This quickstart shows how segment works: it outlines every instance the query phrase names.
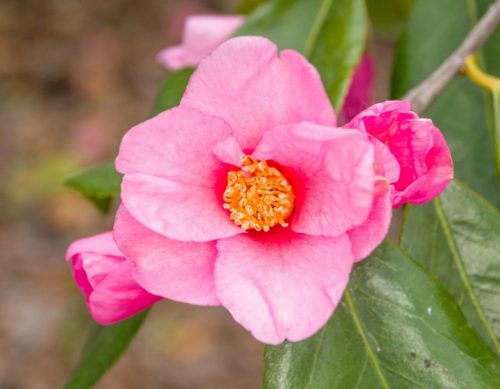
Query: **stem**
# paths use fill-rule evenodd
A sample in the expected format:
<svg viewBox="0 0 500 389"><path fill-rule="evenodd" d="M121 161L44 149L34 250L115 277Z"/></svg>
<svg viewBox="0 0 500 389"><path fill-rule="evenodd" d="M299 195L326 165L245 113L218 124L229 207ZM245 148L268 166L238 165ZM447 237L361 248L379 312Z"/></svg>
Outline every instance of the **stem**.
<svg viewBox="0 0 500 389"><path fill-rule="evenodd" d="M496 77L490 75L482 71L478 66L476 57L473 55L469 55L465 60L464 68L464 72L469 78L472 81L479 86L486 89L490 90L491 92L500 91L500 79Z"/></svg>
<svg viewBox="0 0 500 389"><path fill-rule="evenodd" d="M412 103L413 110L418 113L425 111L435 98L449 83L453 78L464 66L467 57L479 49L493 32L500 21L500 0L496 0L468 35L459 47L426 79L417 86L409 91L407 95L402 98Z"/></svg>

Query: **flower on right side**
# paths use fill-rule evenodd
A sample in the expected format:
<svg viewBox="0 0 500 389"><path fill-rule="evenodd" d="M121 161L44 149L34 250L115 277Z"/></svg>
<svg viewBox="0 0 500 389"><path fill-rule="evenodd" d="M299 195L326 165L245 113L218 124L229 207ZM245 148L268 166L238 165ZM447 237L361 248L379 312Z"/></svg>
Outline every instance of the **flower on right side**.
<svg viewBox="0 0 500 389"><path fill-rule="evenodd" d="M433 124L432 120L421 118L415 113L411 111L411 104L406 101L387 101L373 105L356 116L343 127L350 129L357 129L367 134L375 149L375 161L374 168L377 174L387 178L391 186L391 201L393 207L399 207L405 203L422 204L431 200L440 194L453 178L453 163L448 146L440 130Z"/></svg>

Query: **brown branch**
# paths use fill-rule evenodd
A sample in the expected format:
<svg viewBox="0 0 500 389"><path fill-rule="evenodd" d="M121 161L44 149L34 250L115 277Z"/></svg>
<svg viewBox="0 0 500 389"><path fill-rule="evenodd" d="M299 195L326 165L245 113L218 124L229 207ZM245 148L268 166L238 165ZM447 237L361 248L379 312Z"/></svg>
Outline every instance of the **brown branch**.
<svg viewBox="0 0 500 389"><path fill-rule="evenodd" d="M500 0L496 0L480 20L470 32L462 43L441 65L438 69L433 72L430 76L408 92L402 99L412 102L414 112L421 113L426 110L439 93L449 84L456 74L463 68L466 57L475 52L479 49L493 32L500 21Z"/></svg>

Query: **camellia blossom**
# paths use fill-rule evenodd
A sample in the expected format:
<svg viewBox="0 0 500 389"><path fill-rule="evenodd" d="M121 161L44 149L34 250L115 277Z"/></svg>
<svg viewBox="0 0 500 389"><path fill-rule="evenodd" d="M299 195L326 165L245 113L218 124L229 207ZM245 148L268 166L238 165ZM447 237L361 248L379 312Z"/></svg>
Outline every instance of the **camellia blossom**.
<svg viewBox="0 0 500 389"><path fill-rule="evenodd" d="M244 16L234 15L192 15L187 18L185 22L181 44L176 46L168 47L158 53L156 58L157 62L161 64L170 70L178 70L186 67L197 66L200 61L209 54L224 41L229 38L232 33L244 23Z"/></svg>
<svg viewBox="0 0 500 389"><path fill-rule="evenodd" d="M204 305L222 305L258 339L266 343L277 344L284 340L299 341L313 334L327 322L343 294L353 263L366 257L386 235L391 217L389 181L374 172L375 148L366 133L357 129L336 128L336 118L317 71L297 51L285 50L278 55L276 45L261 37L242 37L228 40L201 62L192 76L179 107L166 111L132 129L124 136L116 162L116 169L124 174L121 194L122 204L118 211L114 227L114 237L121 251L134 265L134 279L149 293L182 302Z"/></svg>
<svg viewBox="0 0 500 389"><path fill-rule="evenodd" d="M440 194L453 177L453 164L450 152L445 140L439 129L435 127L430 119L423 119L413 112L409 103L404 101L387 101L373 106L360 113L347 124L345 128L356 128L367 133L375 146L376 164L377 173L386 177L391 184L392 192L392 203L395 208L405 203L421 204L431 200Z"/></svg>
<svg viewBox="0 0 500 389"><path fill-rule="evenodd" d="M74 279L85 297L88 308L94 320L101 324L110 324L127 318L139 312L157 302L161 298L151 295L139 286L132 276L133 270L132 263L126 259L115 244L111 232L101 234L76 241L67 250L66 259L72 266Z"/></svg>
<svg viewBox="0 0 500 389"><path fill-rule="evenodd" d="M191 78L180 105L138 125L127 132L121 143L115 167L123 176L120 207L117 212L113 232L114 244L109 234L75 243L68 251L68 260L73 262L75 278L87 297L89 308L97 320L111 322L128 316L163 298L199 305L222 306L260 341L271 344L305 339L320 329L331 316L342 296L354 263L367 257L382 241L389 228L393 204L424 201L437 195L452 175L451 159L443 137L430 121L418 118L405 102L386 102L367 109L340 128L317 71L304 57L292 50L279 51L271 41L260 37L241 37L227 40L201 62Z"/></svg>

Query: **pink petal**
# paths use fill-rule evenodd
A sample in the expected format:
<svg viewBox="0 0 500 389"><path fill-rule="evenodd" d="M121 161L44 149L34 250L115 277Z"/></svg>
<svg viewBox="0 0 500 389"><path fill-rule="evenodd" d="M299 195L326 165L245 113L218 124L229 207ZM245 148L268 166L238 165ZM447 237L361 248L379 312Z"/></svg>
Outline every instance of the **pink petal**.
<svg viewBox="0 0 500 389"><path fill-rule="evenodd" d="M157 56L157 61L168 69L173 70L191 66L195 66L206 56L225 40L229 38L232 33L244 23L244 17L236 15L192 15L186 19L182 40L182 44L164 49Z"/></svg>
<svg viewBox="0 0 500 389"><path fill-rule="evenodd" d="M96 253L103 254L120 257L123 255L114 241L111 232L107 232L90 237L81 239L72 243L69 247L66 253L66 259L68 262L71 261L72 257L81 253L90 251Z"/></svg>
<svg viewBox="0 0 500 389"><path fill-rule="evenodd" d="M173 239L189 241L208 241L241 233L240 229L232 223L222 206L222 186L225 182L227 166L213 153L218 149L220 143L231 135L231 129L221 120L188 108L173 108L133 128L124 136L116 162L117 171L125 174L122 184L121 198L128 211L142 224L154 231Z"/></svg>
<svg viewBox="0 0 500 389"><path fill-rule="evenodd" d="M373 105L361 112L352 119L348 124L344 126L347 128L363 128L362 119L369 116L377 116L385 112L399 111L402 112L411 112L411 105L409 102L402 100L391 100L378 103Z"/></svg>
<svg viewBox="0 0 500 389"><path fill-rule="evenodd" d="M217 245L219 252L215 272L217 293L223 306L227 308L237 322L250 331L260 341L271 344L278 344L285 340L300 341L312 335L322 327L333 313L342 295L348 280L353 260L348 239L345 235L336 238L316 237L298 234L283 230L262 235L241 235L219 241Z"/></svg>
<svg viewBox="0 0 500 389"><path fill-rule="evenodd" d="M369 215L365 222L361 225L347 232L347 234L350 240L355 261L357 262L365 258L380 244L387 234L390 226L392 213L391 198L391 193L389 184L386 179L380 177L376 179L375 190L375 198Z"/></svg>
<svg viewBox="0 0 500 389"><path fill-rule="evenodd" d="M345 123L353 118L357 114L369 106L372 98L374 84L375 70L373 60L369 54L364 54L357 66L356 66L348 92L346 96L339 120L340 124Z"/></svg>
<svg viewBox="0 0 500 389"><path fill-rule="evenodd" d="M93 318L101 324L110 324L125 319L138 313L161 299L159 297L151 295L139 286L132 276L132 264L121 253L113 240L112 233L110 232L77 241L71 245L67 253L67 260L71 262L73 267L73 275L77 284L85 296L88 308Z"/></svg>
<svg viewBox="0 0 500 389"><path fill-rule="evenodd" d="M162 50L157 54L156 59L157 62L162 65L166 68L170 70L178 70L186 67L195 66L200 61L195 58L181 45L174 46L168 47Z"/></svg>
<svg viewBox="0 0 500 389"><path fill-rule="evenodd" d="M402 173L402 178L395 185L396 190L393 200L394 206L398 206L407 202L414 204L421 204L431 200L439 195L453 178L453 163L449 149L445 140L441 132L433 124L431 120L420 120L413 122L413 136L418 137L418 132L423 131L431 140L431 145L425 154L420 157L424 159L424 167L423 172L412 182L411 182L404 189L404 183L410 181L407 176L414 177L416 173L410 169L405 169Z"/></svg>
<svg viewBox="0 0 500 389"><path fill-rule="evenodd" d="M236 139L244 151L253 150L265 131L279 124L296 123L305 120L327 125L335 126L335 115L317 72L299 53L285 49L278 58L277 47L270 41L261 37L242 37L229 40L218 47L211 55L201 62L191 79L180 106L189 106L223 119L232 127Z"/></svg>
<svg viewBox="0 0 500 389"><path fill-rule="evenodd" d="M192 242L183 242L169 239L148 229L135 220L122 204L117 212L114 229L114 236L120 248L134 265L135 269L134 277L140 285L150 292L173 300L192 304L205 305L218 305L218 300L215 293L213 276L216 253L215 242L196 243Z"/></svg>
<svg viewBox="0 0 500 389"><path fill-rule="evenodd" d="M402 101L390 101L377 104L362 112L344 127L351 128L357 128L368 133L386 146L398 162L400 173L396 181L394 175L388 173L394 170L393 163L388 159L377 158L377 162L384 164L377 173L384 174L394 186L393 206L397 207L407 202L416 204L420 204L430 200L439 194L453 177L453 166L451 156L446 143L441 133L429 119L420 119L415 113L411 112L409 103Z"/></svg>
<svg viewBox="0 0 500 389"><path fill-rule="evenodd" d="M292 126L281 126L265 133L262 141L254 152L255 158L263 160L271 160L279 165L292 185L295 196L295 208L291 221L292 231L314 235L337 236L365 221L371 209L373 198L374 177L373 164L374 153L373 148L366 135L359 131L332 128L305 122Z"/></svg>
<svg viewBox="0 0 500 389"><path fill-rule="evenodd" d="M373 136L369 136L370 140L374 146L375 154L375 162L374 167L376 174L387 178L389 182L398 182L400 175L400 166L398 161L386 145Z"/></svg>

